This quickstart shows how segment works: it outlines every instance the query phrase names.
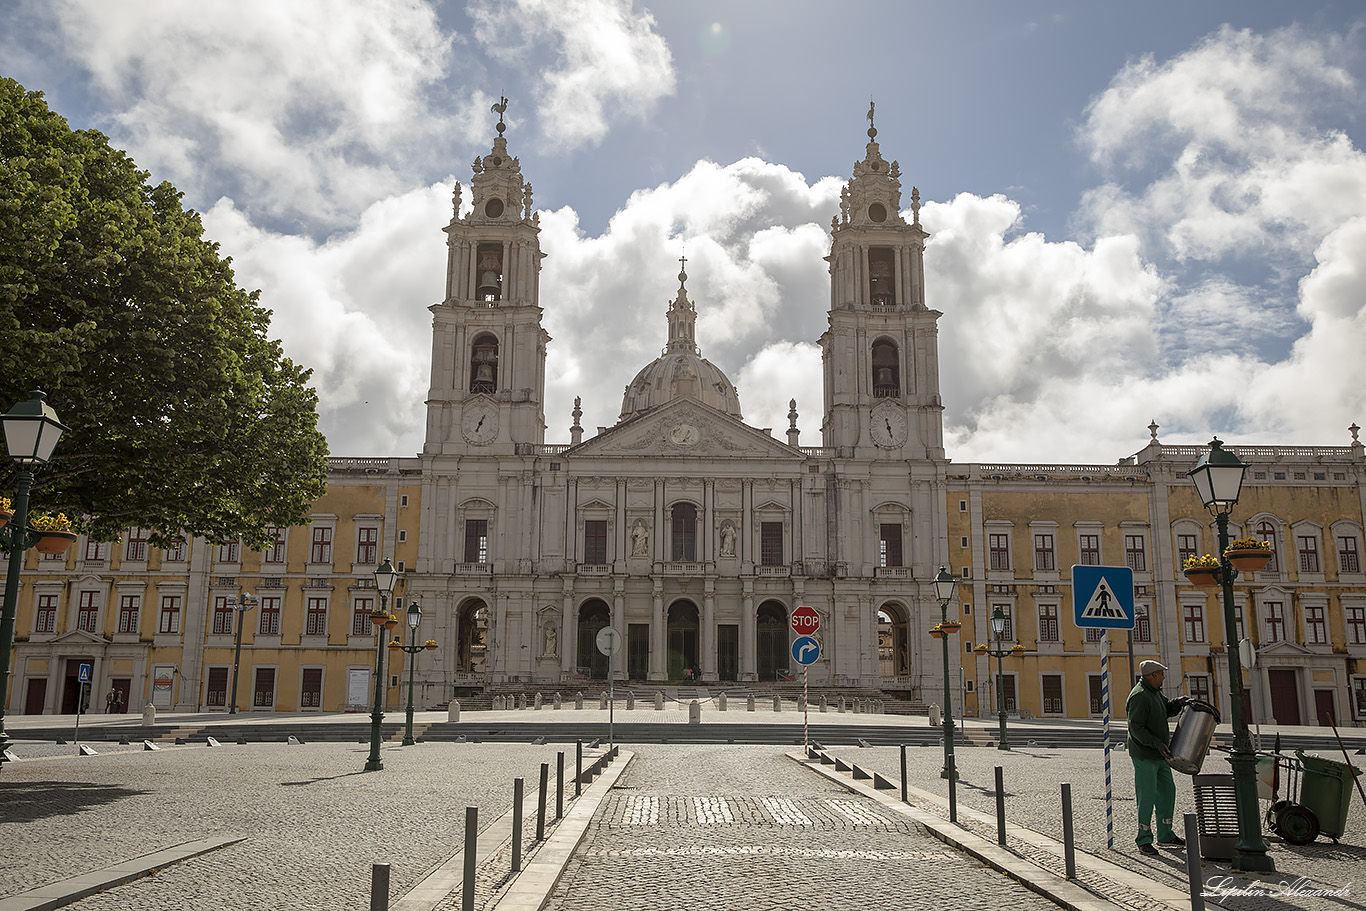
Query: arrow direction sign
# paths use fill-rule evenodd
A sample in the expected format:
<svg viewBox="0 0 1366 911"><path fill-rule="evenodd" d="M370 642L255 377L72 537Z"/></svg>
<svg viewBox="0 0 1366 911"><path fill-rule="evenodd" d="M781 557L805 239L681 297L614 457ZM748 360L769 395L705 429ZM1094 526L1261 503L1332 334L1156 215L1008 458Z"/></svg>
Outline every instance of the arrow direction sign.
<svg viewBox="0 0 1366 911"><path fill-rule="evenodd" d="M1129 567L1076 565L1072 567L1074 618L1077 627L1133 629L1135 621L1133 572Z"/></svg>
<svg viewBox="0 0 1366 911"><path fill-rule="evenodd" d="M794 639L791 649L791 653L795 662L800 665L807 666L812 664L819 659L821 649L819 641L812 636L804 635Z"/></svg>

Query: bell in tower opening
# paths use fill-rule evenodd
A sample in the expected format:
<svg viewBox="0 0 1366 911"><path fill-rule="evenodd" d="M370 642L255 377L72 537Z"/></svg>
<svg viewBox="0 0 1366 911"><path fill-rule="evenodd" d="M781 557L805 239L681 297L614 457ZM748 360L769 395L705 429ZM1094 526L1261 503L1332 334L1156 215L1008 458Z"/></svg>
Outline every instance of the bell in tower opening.
<svg viewBox="0 0 1366 911"><path fill-rule="evenodd" d="M497 244L481 244L478 249L477 270L479 278L476 296L478 300L488 302L501 300L502 272L502 246Z"/></svg>
<svg viewBox="0 0 1366 911"><path fill-rule="evenodd" d="M471 360L470 392L491 394L497 391L498 340L489 335L481 335L474 343Z"/></svg>
<svg viewBox="0 0 1366 911"><path fill-rule="evenodd" d="M869 284L869 298L872 304L882 306L892 306L895 302L893 271L893 252L890 248L874 247L868 250Z"/></svg>

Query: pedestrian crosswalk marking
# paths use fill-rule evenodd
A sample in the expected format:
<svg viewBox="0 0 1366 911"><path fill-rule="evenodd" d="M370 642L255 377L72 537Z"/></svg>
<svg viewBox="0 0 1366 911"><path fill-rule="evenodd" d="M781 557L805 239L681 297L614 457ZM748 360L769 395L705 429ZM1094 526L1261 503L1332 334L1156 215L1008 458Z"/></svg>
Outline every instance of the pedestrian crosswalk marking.
<svg viewBox="0 0 1366 911"><path fill-rule="evenodd" d="M692 801L695 819L699 824L708 825L735 822L734 817L725 798L717 797L694 797Z"/></svg>
<svg viewBox="0 0 1366 911"><path fill-rule="evenodd" d="M777 825L786 825L809 826L813 825L812 820L798 809L791 799L774 798L770 797L761 799L762 804Z"/></svg>
<svg viewBox="0 0 1366 911"><path fill-rule="evenodd" d="M732 846L684 845L675 847L605 848L590 849L579 853L602 857L636 857L758 855L834 859L915 860L951 858L962 856L954 852L943 850L917 851L841 849L810 849L772 845L744 845Z"/></svg>
<svg viewBox="0 0 1366 911"><path fill-rule="evenodd" d="M878 815L868 810L859 802L847 800L825 800L824 803L834 811L858 825L875 825L884 824L885 820Z"/></svg>

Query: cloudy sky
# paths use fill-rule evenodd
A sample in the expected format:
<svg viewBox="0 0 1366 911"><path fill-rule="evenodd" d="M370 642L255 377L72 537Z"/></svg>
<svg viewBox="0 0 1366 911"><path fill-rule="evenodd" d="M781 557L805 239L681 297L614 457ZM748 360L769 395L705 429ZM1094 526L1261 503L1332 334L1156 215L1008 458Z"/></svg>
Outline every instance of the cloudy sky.
<svg viewBox="0 0 1366 911"><path fill-rule="evenodd" d="M1347 445L1349 423L1366 423L1366 9L1356 2L911 2L640 2L636 0L0 0L0 71L39 91L76 127L99 128L154 176L175 183L235 264L239 284L260 290L289 356L312 367L333 455L410 455L421 447L430 354L428 305L440 299L452 187L494 138L491 102L508 95L509 144L535 188L545 259L541 298L550 335L546 442L568 442L573 396L583 396L586 428L615 423L625 383L662 348L680 251L686 247L701 350L736 382L747 422L783 432L789 398L797 398L803 445L820 445L820 338L829 296L823 257L840 187L864 151L867 103L875 98L880 147L926 200L928 303L939 311L948 456L957 461L1112 462L1145 446L1153 419L1163 441Z"/></svg>

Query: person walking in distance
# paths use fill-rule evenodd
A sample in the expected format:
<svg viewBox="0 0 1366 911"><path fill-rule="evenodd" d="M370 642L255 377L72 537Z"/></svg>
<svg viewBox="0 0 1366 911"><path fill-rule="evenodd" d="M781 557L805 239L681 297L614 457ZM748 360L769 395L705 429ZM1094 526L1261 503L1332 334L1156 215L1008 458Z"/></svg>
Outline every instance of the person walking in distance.
<svg viewBox="0 0 1366 911"><path fill-rule="evenodd" d="M1150 856L1160 855L1153 843L1181 848L1186 842L1173 831L1175 787L1171 769L1166 760L1170 758L1168 718L1178 713L1190 700L1183 696L1169 700L1161 693L1167 667L1154 660L1145 660L1139 666L1140 678L1129 695L1126 704L1128 733L1127 746L1134 767L1138 825L1136 843L1139 853ZM1154 810L1157 818L1156 840L1152 826Z"/></svg>
<svg viewBox="0 0 1366 911"><path fill-rule="evenodd" d="M111 686L111 689L106 696L106 713L114 713L119 694L115 688Z"/></svg>

